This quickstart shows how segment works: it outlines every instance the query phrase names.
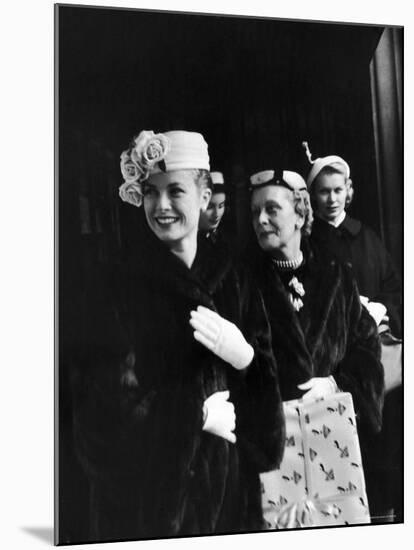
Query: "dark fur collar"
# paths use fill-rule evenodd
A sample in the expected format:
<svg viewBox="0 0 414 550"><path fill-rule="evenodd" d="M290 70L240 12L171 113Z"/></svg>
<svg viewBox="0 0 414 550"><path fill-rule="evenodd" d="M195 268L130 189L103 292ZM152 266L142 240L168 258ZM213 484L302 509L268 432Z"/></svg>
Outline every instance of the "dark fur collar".
<svg viewBox="0 0 414 550"><path fill-rule="evenodd" d="M329 314L342 280L340 267L337 261L333 258L311 245L307 239L303 239L301 248L304 256L305 268L308 272L312 285L307 294L307 311L313 313L304 315L300 321L290 302L282 281L270 258L260 251L256 257L258 273L272 325L272 330L275 340L285 341L287 333L291 341L292 349L305 360L302 365L307 364L307 369L312 370L313 360L325 332Z"/></svg>
<svg viewBox="0 0 414 550"><path fill-rule="evenodd" d="M209 297L213 295L233 265L228 254L225 254L225 250L219 249L205 239L199 239L196 257L190 270L180 259L170 252L166 246L149 231L144 234L139 245L127 262L128 270L132 279L136 275L143 278L150 286L166 289L171 292L181 293L199 300L204 299L204 305L212 308L212 303Z"/></svg>

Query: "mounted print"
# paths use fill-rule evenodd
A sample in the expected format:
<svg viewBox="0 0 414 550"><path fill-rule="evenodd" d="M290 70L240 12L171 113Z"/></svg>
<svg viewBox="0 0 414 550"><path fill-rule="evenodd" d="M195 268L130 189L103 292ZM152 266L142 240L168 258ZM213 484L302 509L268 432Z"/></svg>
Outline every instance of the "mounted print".
<svg viewBox="0 0 414 550"><path fill-rule="evenodd" d="M306 529L403 522L402 249L403 176L402 163L402 27L172 12L57 4L55 8L56 49L57 301L55 541L57 545L267 532Z"/></svg>

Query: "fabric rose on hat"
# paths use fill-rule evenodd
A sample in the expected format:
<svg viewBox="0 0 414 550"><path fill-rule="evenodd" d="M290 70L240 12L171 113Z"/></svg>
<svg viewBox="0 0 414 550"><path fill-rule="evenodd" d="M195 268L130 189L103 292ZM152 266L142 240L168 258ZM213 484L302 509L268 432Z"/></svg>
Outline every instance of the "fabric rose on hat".
<svg viewBox="0 0 414 550"><path fill-rule="evenodd" d="M163 134L159 134L155 135L153 131L148 131L144 130L135 138L129 149L122 152L121 157L120 167L124 182L119 189L119 194L122 200L138 207L142 204L142 194L141 183L147 179L151 171L157 163L161 163L159 167L165 169L165 165L163 166L163 160L169 151L171 146L169 138Z"/></svg>
<svg viewBox="0 0 414 550"><path fill-rule="evenodd" d="M132 150L132 158L137 160L138 163L144 167L150 169L157 163L163 160L169 151L170 149L170 141L168 137L163 134L157 134L155 135L153 131L147 131L143 130L134 140L135 146Z"/></svg>
<svg viewBox="0 0 414 550"><path fill-rule="evenodd" d="M119 195L122 200L131 204L137 207L140 207L142 203L142 193L141 184L137 182L124 182L119 188Z"/></svg>
<svg viewBox="0 0 414 550"><path fill-rule="evenodd" d="M131 155L131 150L126 150L121 155L121 160L120 164L121 172L125 182L130 183L135 182L141 179L144 174L144 171L136 161L134 161Z"/></svg>

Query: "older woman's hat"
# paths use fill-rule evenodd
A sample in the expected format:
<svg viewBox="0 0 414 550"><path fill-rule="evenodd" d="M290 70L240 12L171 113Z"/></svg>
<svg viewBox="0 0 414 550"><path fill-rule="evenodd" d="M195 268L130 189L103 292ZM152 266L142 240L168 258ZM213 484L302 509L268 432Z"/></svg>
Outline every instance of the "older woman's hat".
<svg viewBox="0 0 414 550"><path fill-rule="evenodd" d="M308 159L312 167L309 173L307 179L307 184L309 189L320 172L326 167L330 166L336 169L344 175L347 180L350 176L350 168L348 164L344 159L339 156L335 155L330 155L325 157L317 158L316 160L312 160L312 156L310 152L309 147L307 142L303 142L302 144L305 150Z"/></svg>
<svg viewBox="0 0 414 550"><path fill-rule="evenodd" d="M272 185L282 186L292 191L307 191L306 184L302 176L295 172L287 170L265 170L253 174L250 178L250 191L254 191L256 189L267 186Z"/></svg>

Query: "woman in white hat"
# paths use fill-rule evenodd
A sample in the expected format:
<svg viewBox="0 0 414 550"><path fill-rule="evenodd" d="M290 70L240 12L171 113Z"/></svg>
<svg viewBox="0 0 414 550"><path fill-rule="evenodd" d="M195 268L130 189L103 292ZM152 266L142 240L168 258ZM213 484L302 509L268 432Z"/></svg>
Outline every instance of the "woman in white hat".
<svg viewBox="0 0 414 550"><path fill-rule="evenodd" d="M267 170L251 175L251 209L253 226L259 246L250 258L264 299L271 327L273 351L277 362L281 392L284 401L300 398L312 400L340 391L351 392L360 422L360 434L371 434L380 431L383 390L383 370L379 358L379 341L375 322L360 304L356 284L349 269L338 262L325 256L309 245L308 238L312 224L312 210L305 182L299 174L289 171Z"/></svg>
<svg viewBox="0 0 414 550"><path fill-rule="evenodd" d="M353 198L354 190L350 175L350 166L344 159L336 155L319 158L313 161L307 143L303 143L309 160L312 165L307 178L307 183L316 215L311 238L316 245L325 249L341 261L350 264L358 286L362 301L378 324L384 346L383 358L390 357L391 372L394 372L398 363L401 376L401 362L400 349L402 301L401 284L391 257L378 237L371 228L350 216L346 211ZM372 515L377 516L379 522L392 521L393 515L402 520L402 435L401 431L402 415L402 389L398 382L398 370L388 385L395 391L386 394L383 419L383 431L371 445L370 469L367 478L370 495ZM382 479L381 486L377 480ZM384 363L386 370L388 365Z"/></svg>
<svg viewBox="0 0 414 550"><path fill-rule="evenodd" d="M349 215L346 210L352 202L354 191L349 164L340 156L332 155L312 160L308 145L304 142L308 158L312 165L307 178L307 183L315 213L315 221L312 232L312 240L332 253L341 261L351 263L361 296L365 299L365 304L378 323L389 323L394 334L401 337L401 284L392 260L381 241L372 229Z"/></svg>
<svg viewBox="0 0 414 550"><path fill-rule="evenodd" d="M261 528L259 472L279 464L284 446L284 422L274 360L271 350L269 329L260 296L245 274L234 269L227 255L205 255L196 242L200 212L206 209L211 195L207 144L200 133L173 131L155 135L152 131L143 131L121 156L121 168L125 181L120 188L120 198L138 208L143 203L148 230L112 291L116 299L99 298L94 319L88 321L88 327L96 337L89 339L88 353L75 382L75 429L79 453L90 483L92 536L95 541L177 536L233 532Z"/></svg>

